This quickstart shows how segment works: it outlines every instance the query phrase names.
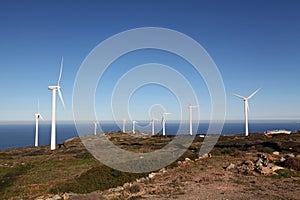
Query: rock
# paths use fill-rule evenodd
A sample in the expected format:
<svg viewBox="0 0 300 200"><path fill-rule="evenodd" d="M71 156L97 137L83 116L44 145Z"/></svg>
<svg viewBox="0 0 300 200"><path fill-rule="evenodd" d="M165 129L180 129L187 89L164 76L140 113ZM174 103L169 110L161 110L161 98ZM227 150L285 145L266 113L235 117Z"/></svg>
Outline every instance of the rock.
<svg viewBox="0 0 300 200"><path fill-rule="evenodd" d="M178 165L182 165L182 162L180 161L177 162Z"/></svg>
<svg viewBox="0 0 300 200"><path fill-rule="evenodd" d="M190 162L191 161L190 158L186 157L188 158L185 158L185 161Z"/></svg>
<svg viewBox="0 0 300 200"><path fill-rule="evenodd" d="M199 158L200 159L211 158L212 157L211 154L207 153L209 154L205 153L207 154L200 155Z"/></svg>
<svg viewBox="0 0 300 200"><path fill-rule="evenodd" d="M154 176L157 174L153 173L151 173L147 176L151 179L155 177Z"/></svg>
<svg viewBox="0 0 300 200"><path fill-rule="evenodd" d="M279 161L282 162L284 162L286 159L284 157L280 157Z"/></svg>
<svg viewBox="0 0 300 200"><path fill-rule="evenodd" d="M300 159L300 154L296 155L297 156L295 157Z"/></svg>
<svg viewBox="0 0 300 200"><path fill-rule="evenodd" d="M63 195L63 199L66 200L70 199L71 196L75 196L78 194L74 193L64 193Z"/></svg>
<svg viewBox="0 0 300 200"><path fill-rule="evenodd" d="M270 155L269 154L268 159L271 161L277 161L278 159Z"/></svg>
<svg viewBox="0 0 300 200"><path fill-rule="evenodd" d="M52 200L58 200L62 198L58 195L54 195L52 198Z"/></svg>
<svg viewBox="0 0 300 200"><path fill-rule="evenodd" d="M75 195L70 197L70 200L97 200L95 199L100 200L106 200L106 198L105 198L98 193L96 192L91 192L93 193L85 194L81 194Z"/></svg>
<svg viewBox="0 0 300 200"><path fill-rule="evenodd" d="M226 167L227 172L228 171L235 168L235 164L231 163Z"/></svg>
<svg viewBox="0 0 300 200"><path fill-rule="evenodd" d="M36 200L44 200L45 198L45 196L40 196L36 198L34 199Z"/></svg>
<svg viewBox="0 0 300 200"><path fill-rule="evenodd" d="M125 183L124 182L123 188L127 188L131 186L131 183L127 183L129 182ZM150 174L149 175L150 177Z"/></svg>
<svg viewBox="0 0 300 200"><path fill-rule="evenodd" d="M291 154L287 154L286 157L289 158L294 158L295 156L292 152Z"/></svg>
<svg viewBox="0 0 300 200"><path fill-rule="evenodd" d="M263 165L263 160L260 158L259 157L255 163L255 166L258 167L262 167Z"/></svg>
<svg viewBox="0 0 300 200"><path fill-rule="evenodd" d="M119 186L118 187L109 189L109 191L114 193L119 192L125 189L123 188L125 187Z"/></svg>
<svg viewBox="0 0 300 200"><path fill-rule="evenodd" d="M279 156L281 154L277 151L275 151L274 150L273 155L275 155Z"/></svg>
<svg viewBox="0 0 300 200"><path fill-rule="evenodd" d="M260 173L264 175L267 175L274 174L274 171L268 167L262 167Z"/></svg>
<svg viewBox="0 0 300 200"><path fill-rule="evenodd" d="M283 167L281 167L276 165L272 167L271 166L271 170L274 172L278 171L276 170L281 170L285 168Z"/></svg>
<svg viewBox="0 0 300 200"><path fill-rule="evenodd" d="M254 165L254 164L251 160L247 160L243 162L245 163L243 164L250 165Z"/></svg>
<svg viewBox="0 0 300 200"><path fill-rule="evenodd" d="M141 182L145 182L147 180L145 178L141 178L140 181Z"/></svg>
<svg viewBox="0 0 300 200"><path fill-rule="evenodd" d="M263 166L266 167L268 166L268 160L264 160L263 162Z"/></svg>
<svg viewBox="0 0 300 200"><path fill-rule="evenodd" d="M163 174L167 172L168 171L164 168L160 169L159 172Z"/></svg>

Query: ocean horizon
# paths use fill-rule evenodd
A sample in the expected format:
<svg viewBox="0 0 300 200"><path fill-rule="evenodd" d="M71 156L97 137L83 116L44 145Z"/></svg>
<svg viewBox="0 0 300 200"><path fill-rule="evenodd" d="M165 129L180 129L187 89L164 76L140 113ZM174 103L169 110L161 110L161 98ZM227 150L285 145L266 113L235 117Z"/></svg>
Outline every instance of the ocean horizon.
<svg viewBox="0 0 300 200"><path fill-rule="evenodd" d="M34 146L35 128L35 123L31 122L6 122L2 121L0 124L0 150L3 150L13 148L27 147ZM278 120L274 121L270 120L258 121L249 121L249 133L263 133L268 130L283 129L289 130L295 132L300 129L300 122L293 120ZM75 122L70 121L66 122L57 122L57 143L60 143L70 138L79 136L74 123ZM221 134L225 135L228 134L244 134L244 121L226 121ZM179 131L179 122L175 121L170 121L166 123L166 134L172 135L176 134L189 134L189 123L183 122ZM39 146L49 145L50 143L51 122L41 122L39 125ZM118 121L118 124L108 121L98 124L97 133L120 131L122 128L122 123ZM209 126L209 122L202 122L197 125L193 122L193 134L206 134ZM136 130L147 132L151 132L151 125L149 122L141 121L136 126ZM83 134L93 134L94 130L94 126L92 123L82 122L87 131ZM155 133L161 133L161 122L156 122ZM132 130L132 124L127 120L126 126L126 130Z"/></svg>

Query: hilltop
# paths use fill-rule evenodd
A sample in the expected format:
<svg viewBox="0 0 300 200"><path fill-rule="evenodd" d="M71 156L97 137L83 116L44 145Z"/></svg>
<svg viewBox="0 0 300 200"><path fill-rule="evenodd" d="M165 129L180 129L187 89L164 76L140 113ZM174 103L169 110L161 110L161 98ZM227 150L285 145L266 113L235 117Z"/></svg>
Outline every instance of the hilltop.
<svg viewBox="0 0 300 200"><path fill-rule="evenodd" d="M62 197L72 199L137 199L141 198L152 199L213 199L247 199L251 198L260 199L297 199L299 195L300 173L300 134L280 135L268 138L261 134L252 134L247 138L242 135L221 136L214 148L209 154L200 159L198 157L199 148L203 142L203 138L197 137L185 153L177 160L167 167L153 173L125 173L110 168L102 164L87 151L79 138L73 138L64 142L65 146L54 151L50 150L49 146L12 149L0 151L0 199L42 199ZM111 132L104 135L86 136L91 138L100 137L106 137L121 148L135 152L151 152L164 146L172 140L174 136L169 136L137 134L141 137L133 137L132 135L119 132Z"/></svg>

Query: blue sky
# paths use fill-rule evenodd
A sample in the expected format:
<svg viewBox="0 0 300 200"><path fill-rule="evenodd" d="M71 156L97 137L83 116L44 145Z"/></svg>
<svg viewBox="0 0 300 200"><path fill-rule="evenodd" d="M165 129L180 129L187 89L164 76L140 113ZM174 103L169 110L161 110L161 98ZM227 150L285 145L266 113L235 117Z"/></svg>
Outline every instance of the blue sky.
<svg viewBox="0 0 300 200"><path fill-rule="evenodd" d="M184 33L201 44L210 55L216 64L223 78L227 96L227 119L243 119L243 102L231 94L236 93L246 96L258 88L263 88L250 102L250 119L287 119L300 120L300 22L300 1L295 1L156 1L21 1L0 0L0 83L2 87L0 110L0 120L18 121L23 120L34 120L33 114L36 110L37 99L40 99L41 114L47 119L51 119L51 92L47 90L47 85L56 84L58 76L61 56L64 56L64 69L61 84L67 109L65 113L58 101L57 118L61 120L72 120L72 95L75 78L81 64L92 49L101 42L117 33L130 29L144 27L162 27L172 29ZM142 88L133 95L129 103L130 115L137 119L148 119L147 106L158 102L174 113L178 112L176 101L170 92L156 86ZM102 95L101 88L105 90L108 94L114 83L108 76L106 85L99 85L96 99L99 103L95 105L97 114L101 120L111 120L112 116L109 104L109 96ZM129 69L135 65L150 62L160 62L175 66L184 61L170 62L169 55L152 53L147 58L147 52L143 52L125 60L123 64ZM200 88L196 91L201 107L200 114L204 120L210 117L210 101L204 82L200 80L191 80L194 88ZM186 67L181 67L182 73L193 79L193 73ZM122 76L122 70L112 67L111 75ZM177 119L178 115L174 114L167 117L171 119ZM151 92L157 92L157 96L150 96ZM107 102L101 105L102 99ZM121 58L118 62L122 64ZM165 97L160 99L154 97Z"/></svg>

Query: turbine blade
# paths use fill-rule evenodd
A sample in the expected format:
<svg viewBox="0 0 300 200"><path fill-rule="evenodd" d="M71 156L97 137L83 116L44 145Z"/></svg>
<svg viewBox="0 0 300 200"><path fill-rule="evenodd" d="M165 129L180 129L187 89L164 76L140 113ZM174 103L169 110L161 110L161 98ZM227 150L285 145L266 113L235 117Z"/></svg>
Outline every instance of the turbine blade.
<svg viewBox="0 0 300 200"><path fill-rule="evenodd" d="M245 100L246 98L240 95L233 93L233 95L243 99Z"/></svg>
<svg viewBox="0 0 300 200"><path fill-rule="evenodd" d="M59 77L58 80L58 86L60 86L60 82L62 74L63 64L63 56L61 62Z"/></svg>
<svg viewBox="0 0 300 200"><path fill-rule="evenodd" d="M58 94L62 104L64 108L64 110L66 110L64 102L61 91L62 90L58 89Z"/></svg>
<svg viewBox="0 0 300 200"><path fill-rule="evenodd" d="M40 117L43 121L45 120L42 116L41 114Z"/></svg>
<svg viewBox="0 0 300 200"><path fill-rule="evenodd" d="M38 101L38 113L40 113L40 109L39 98Z"/></svg>
<svg viewBox="0 0 300 200"><path fill-rule="evenodd" d="M246 98L248 99L252 98L261 88L259 88L255 91L248 97Z"/></svg>

